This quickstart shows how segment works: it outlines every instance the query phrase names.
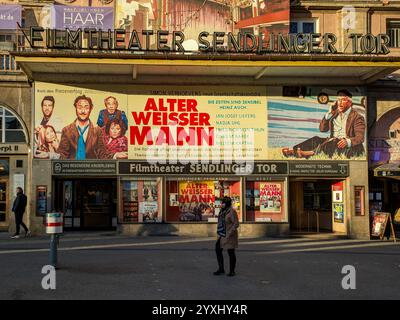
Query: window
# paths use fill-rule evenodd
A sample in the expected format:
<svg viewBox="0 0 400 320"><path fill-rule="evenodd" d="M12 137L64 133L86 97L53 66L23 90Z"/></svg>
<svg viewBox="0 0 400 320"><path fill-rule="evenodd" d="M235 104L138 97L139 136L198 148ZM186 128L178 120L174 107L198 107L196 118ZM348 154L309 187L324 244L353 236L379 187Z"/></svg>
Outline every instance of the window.
<svg viewBox="0 0 400 320"><path fill-rule="evenodd" d="M239 12L240 16L240 20L244 20L249 19L253 17L253 8L251 4L250 5L246 7L240 8Z"/></svg>
<svg viewBox="0 0 400 320"><path fill-rule="evenodd" d="M387 34L389 35L390 39L389 47L395 48L399 48L400 46L400 20L387 20Z"/></svg>
<svg viewBox="0 0 400 320"><path fill-rule="evenodd" d="M12 35L6 34L0 34L0 42L11 42L12 40Z"/></svg>
<svg viewBox="0 0 400 320"><path fill-rule="evenodd" d="M22 125L16 116L4 107L0 106L0 143L11 143L28 142Z"/></svg>
<svg viewBox="0 0 400 320"><path fill-rule="evenodd" d="M15 49L15 43L13 35L9 34L0 34L0 50L5 51L11 51Z"/></svg>
<svg viewBox="0 0 400 320"><path fill-rule="evenodd" d="M19 69L16 65L14 57L8 54L0 54L0 71L19 70ZM1 49L1 42L0 44L0 51ZM12 50L11 48L7 50Z"/></svg>
<svg viewBox="0 0 400 320"><path fill-rule="evenodd" d="M316 21L310 20L308 21L294 21L290 22L290 33L295 33L293 34L300 33L316 33Z"/></svg>
<svg viewBox="0 0 400 320"><path fill-rule="evenodd" d="M241 190L241 184L239 179L209 178L192 178L174 179L172 178L167 180L167 222L217 222L219 213L221 209L221 201L224 196L229 196L232 200L232 206L237 211L239 218L241 222L240 198Z"/></svg>
<svg viewBox="0 0 400 320"><path fill-rule="evenodd" d="M161 178L140 179L130 178L124 178L121 180L122 206L120 221L124 223L137 223L160 222L162 221L161 210L161 197L159 196L161 193Z"/></svg>

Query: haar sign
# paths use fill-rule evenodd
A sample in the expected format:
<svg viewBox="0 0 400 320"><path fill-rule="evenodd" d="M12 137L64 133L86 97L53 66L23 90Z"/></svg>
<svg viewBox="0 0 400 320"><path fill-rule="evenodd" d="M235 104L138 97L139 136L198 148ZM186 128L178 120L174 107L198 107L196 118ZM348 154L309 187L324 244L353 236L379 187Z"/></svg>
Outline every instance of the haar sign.
<svg viewBox="0 0 400 320"><path fill-rule="evenodd" d="M58 30L67 29L71 29L75 30L81 28L88 28L103 29L113 28L114 14L113 8L109 7L90 7L68 6L56 5L52 7L52 11L53 19L54 23L53 28Z"/></svg>

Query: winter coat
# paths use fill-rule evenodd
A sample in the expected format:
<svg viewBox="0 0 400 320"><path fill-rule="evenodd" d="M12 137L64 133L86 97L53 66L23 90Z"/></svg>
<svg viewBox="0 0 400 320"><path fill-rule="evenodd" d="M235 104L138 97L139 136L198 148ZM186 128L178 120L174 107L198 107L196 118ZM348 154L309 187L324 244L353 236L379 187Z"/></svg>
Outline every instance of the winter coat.
<svg viewBox="0 0 400 320"><path fill-rule="evenodd" d="M27 203L27 199L26 195L22 193L18 193L18 194L13 204L12 211L16 213L17 214L21 214L25 212L25 210Z"/></svg>
<svg viewBox="0 0 400 320"><path fill-rule="evenodd" d="M220 244L221 244L221 248L226 249L231 249L238 248L238 233L239 221L238 216L236 211L231 207L229 212L227 213L225 217L226 233L226 237L221 237Z"/></svg>

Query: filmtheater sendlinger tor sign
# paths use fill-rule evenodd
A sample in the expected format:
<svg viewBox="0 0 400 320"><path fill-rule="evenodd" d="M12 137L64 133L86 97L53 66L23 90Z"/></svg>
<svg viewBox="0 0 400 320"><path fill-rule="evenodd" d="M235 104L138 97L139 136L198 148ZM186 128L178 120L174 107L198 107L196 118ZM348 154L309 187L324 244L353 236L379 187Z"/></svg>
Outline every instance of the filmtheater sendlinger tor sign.
<svg viewBox="0 0 400 320"><path fill-rule="evenodd" d="M41 27L31 27L29 34L22 32L32 48L91 50L143 51L176 52L183 53L187 51L184 47L185 35L182 31L151 30L133 31L129 33L122 29L97 30L93 28L70 30L45 29ZM334 54L339 53L336 47L337 43L337 36L332 33L324 33L271 34L267 38L263 34L257 35L247 32L232 33L203 31L198 34L199 52L230 53L255 53L259 54L278 53L319 53ZM378 35L353 33L348 36L351 41L353 54L390 54L389 44L390 40L389 35L383 34ZM156 42L156 48L151 48L150 43Z"/></svg>

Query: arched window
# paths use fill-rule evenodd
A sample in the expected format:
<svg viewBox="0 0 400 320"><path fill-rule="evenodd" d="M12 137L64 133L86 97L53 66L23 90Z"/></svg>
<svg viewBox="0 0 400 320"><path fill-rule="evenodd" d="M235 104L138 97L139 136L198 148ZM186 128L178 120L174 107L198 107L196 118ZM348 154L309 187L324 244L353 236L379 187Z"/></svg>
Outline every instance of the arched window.
<svg viewBox="0 0 400 320"><path fill-rule="evenodd" d="M0 143L27 143L27 138L25 133L23 124L19 120L17 116L11 111L4 106L0 105Z"/></svg>

